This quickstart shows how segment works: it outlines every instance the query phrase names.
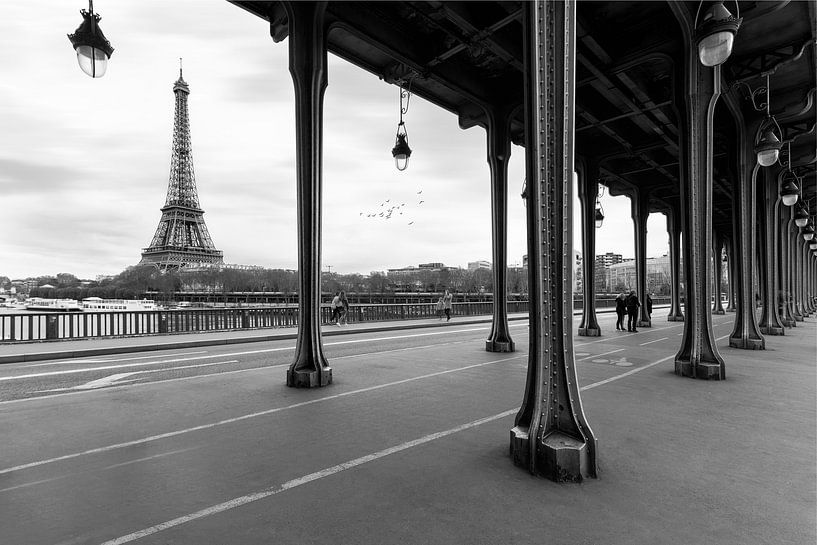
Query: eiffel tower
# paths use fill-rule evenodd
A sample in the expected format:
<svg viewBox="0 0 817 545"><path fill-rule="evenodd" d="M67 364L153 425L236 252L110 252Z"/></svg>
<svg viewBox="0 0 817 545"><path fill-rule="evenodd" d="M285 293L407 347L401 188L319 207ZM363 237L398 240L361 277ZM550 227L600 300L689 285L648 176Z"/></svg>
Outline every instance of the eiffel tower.
<svg viewBox="0 0 817 545"><path fill-rule="evenodd" d="M142 250L140 265L149 264L163 270L210 264L215 265L223 265L223 252L215 248L203 219L204 211L200 208L195 181L192 154L187 101L190 92L188 85L183 79L180 66L180 76L173 86L175 97L175 112L171 169L165 206L161 208L162 215L159 224L149 247Z"/></svg>

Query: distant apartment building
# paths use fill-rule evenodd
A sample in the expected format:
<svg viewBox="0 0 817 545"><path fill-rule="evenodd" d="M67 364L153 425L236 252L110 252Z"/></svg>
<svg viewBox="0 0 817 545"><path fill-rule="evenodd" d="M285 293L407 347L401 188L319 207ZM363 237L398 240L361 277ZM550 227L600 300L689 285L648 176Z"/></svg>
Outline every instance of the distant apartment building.
<svg viewBox="0 0 817 545"><path fill-rule="evenodd" d="M621 254L617 254L610 252L605 253L607 254L599 255L595 255L595 267L598 268L602 267L607 268L613 265L623 262L623 258Z"/></svg>
<svg viewBox="0 0 817 545"><path fill-rule="evenodd" d="M479 261L469 262L467 266L469 271L474 271L480 269L485 269L492 270L492 262L483 260L477 260Z"/></svg>
<svg viewBox="0 0 817 545"><path fill-rule="evenodd" d="M671 265L669 257L665 255L660 257L646 259L646 282L648 292L655 293L666 291L671 284ZM607 268L606 291L611 292L621 291L625 289L636 289L637 284L636 265L634 259L628 259Z"/></svg>

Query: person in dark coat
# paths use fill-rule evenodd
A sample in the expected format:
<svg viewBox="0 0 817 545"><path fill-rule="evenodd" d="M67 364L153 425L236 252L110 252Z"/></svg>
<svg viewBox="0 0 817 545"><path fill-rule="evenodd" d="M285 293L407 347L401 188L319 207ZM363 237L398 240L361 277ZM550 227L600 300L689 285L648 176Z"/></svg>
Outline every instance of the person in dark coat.
<svg viewBox="0 0 817 545"><path fill-rule="evenodd" d="M647 312L650 317L652 312L653 301L650 294L647 294L645 303Z"/></svg>
<svg viewBox="0 0 817 545"><path fill-rule="evenodd" d="M624 317L626 313L626 295L622 292L615 299L617 319L616 324L616 330L624 331Z"/></svg>
<svg viewBox="0 0 817 545"><path fill-rule="evenodd" d="M632 289L626 300L626 305L628 317L628 331L637 332L637 321L638 309L641 305L635 291Z"/></svg>

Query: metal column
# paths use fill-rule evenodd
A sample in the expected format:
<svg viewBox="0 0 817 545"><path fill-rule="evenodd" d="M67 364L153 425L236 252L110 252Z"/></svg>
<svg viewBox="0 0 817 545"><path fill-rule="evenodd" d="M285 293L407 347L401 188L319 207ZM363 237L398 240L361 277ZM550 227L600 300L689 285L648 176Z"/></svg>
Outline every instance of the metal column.
<svg viewBox="0 0 817 545"><path fill-rule="evenodd" d="M494 285L493 294L493 317L491 330L485 345L487 352L513 352L515 347L509 331L507 311L507 175L511 146L509 131L510 113L503 108L486 109L487 125L487 155L491 176L492 240Z"/></svg>
<svg viewBox="0 0 817 545"><path fill-rule="evenodd" d="M572 330L572 182L574 148L575 42L576 6L574 1L555 2L539 0L524 4L526 176L527 221L529 258L530 336L527 379L524 397L510 434L510 452L514 463L555 481L579 481L597 474L597 442L583 412L573 353Z"/></svg>
<svg viewBox="0 0 817 545"><path fill-rule="evenodd" d="M322 172L322 121L324 92L327 84L327 51L324 21L326 2L284 2L289 28L289 64L295 90L296 120L297 200L298 242L299 315L295 357L287 372L287 385L297 387L315 387L326 386L332 382L332 371L323 352L320 325L320 295Z"/></svg>
<svg viewBox="0 0 817 545"><path fill-rule="evenodd" d="M598 197L598 165L595 161L581 159L577 161L578 187L578 193L581 210L583 264L583 310L578 332L579 336L601 336L601 330L597 320L595 304L595 203Z"/></svg>

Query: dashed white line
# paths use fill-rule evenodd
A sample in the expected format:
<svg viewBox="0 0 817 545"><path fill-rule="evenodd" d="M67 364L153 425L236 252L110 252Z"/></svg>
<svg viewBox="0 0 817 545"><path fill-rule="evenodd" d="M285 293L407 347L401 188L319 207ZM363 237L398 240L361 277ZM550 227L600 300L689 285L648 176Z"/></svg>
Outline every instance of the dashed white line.
<svg viewBox="0 0 817 545"><path fill-rule="evenodd" d="M638 344L640 345L638 346L642 346L665 340L666 340L670 337L666 337L662 338L646 342Z"/></svg>

